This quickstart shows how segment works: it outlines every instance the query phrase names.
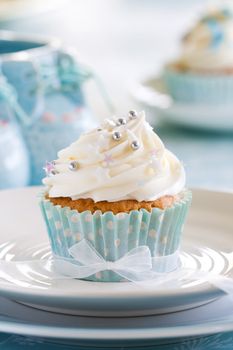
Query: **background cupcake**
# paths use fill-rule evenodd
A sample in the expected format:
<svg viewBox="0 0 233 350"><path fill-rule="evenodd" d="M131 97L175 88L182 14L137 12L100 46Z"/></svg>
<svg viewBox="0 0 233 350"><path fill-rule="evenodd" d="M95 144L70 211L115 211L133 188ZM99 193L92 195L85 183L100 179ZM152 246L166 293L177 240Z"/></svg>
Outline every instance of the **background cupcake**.
<svg viewBox="0 0 233 350"><path fill-rule="evenodd" d="M233 14L230 8L224 8L211 11L204 16L200 20L183 39L181 56L178 60L167 65L164 74L165 83L170 94L175 100L183 102L226 104L225 103L233 104Z"/></svg>
<svg viewBox="0 0 233 350"><path fill-rule="evenodd" d="M48 187L42 195L40 203L47 227L53 253L57 256L71 258L68 249L76 243L86 239L106 261L114 261L122 257L133 248L144 245L148 246L153 257L170 255L174 253L179 247L184 220L191 200L191 192L184 189L185 183L185 175L183 167L179 160L169 151L165 148L162 142L146 121L143 112L138 114L132 110L126 118L115 118L105 120L101 127L83 135L68 147L58 153L58 159L46 166L47 176L43 182ZM87 278L98 281L120 281L120 277L112 271L105 271ZM164 270L160 265L159 270Z"/></svg>

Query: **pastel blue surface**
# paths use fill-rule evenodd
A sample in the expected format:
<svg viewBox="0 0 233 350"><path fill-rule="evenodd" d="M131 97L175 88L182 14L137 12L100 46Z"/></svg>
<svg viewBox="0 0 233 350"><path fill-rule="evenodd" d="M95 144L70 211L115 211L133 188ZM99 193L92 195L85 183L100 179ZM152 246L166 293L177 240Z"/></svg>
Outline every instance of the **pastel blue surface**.
<svg viewBox="0 0 233 350"><path fill-rule="evenodd" d="M156 130L168 149L173 151L183 163L186 171L187 185L189 187L198 187L211 189L228 190L233 191L233 136L232 132L226 133L208 132L190 129L181 128L171 125L165 125L156 128Z"/></svg>

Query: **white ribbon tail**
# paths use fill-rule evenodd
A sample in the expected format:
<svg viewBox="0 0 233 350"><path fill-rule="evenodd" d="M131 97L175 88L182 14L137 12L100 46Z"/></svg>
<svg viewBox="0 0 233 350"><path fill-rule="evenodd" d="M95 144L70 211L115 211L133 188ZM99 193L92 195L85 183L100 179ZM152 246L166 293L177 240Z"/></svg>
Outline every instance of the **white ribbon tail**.
<svg viewBox="0 0 233 350"><path fill-rule="evenodd" d="M224 292L224 293L229 294L233 294L233 279L230 277L217 274L214 274L210 272L194 271L193 270L191 274L189 277L190 280L202 280L203 282L207 282L211 284Z"/></svg>

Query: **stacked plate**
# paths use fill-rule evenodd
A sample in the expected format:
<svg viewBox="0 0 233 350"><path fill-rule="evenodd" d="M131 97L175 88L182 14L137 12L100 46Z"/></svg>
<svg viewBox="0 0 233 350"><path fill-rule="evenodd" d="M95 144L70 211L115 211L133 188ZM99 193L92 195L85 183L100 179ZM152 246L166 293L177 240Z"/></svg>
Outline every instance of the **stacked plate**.
<svg viewBox="0 0 233 350"><path fill-rule="evenodd" d="M39 272L30 267L21 269L18 274L11 275L3 263L0 272L0 332L59 339L63 341L80 344L100 346L125 346L157 344L172 342L181 338L200 336L221 332L233 331L233 299L210 284L202 280L192 281L183 281L179 288L145 288L132 283L97 283L78 280L45 280L39 276ZM194 200L184 234L181 258L183 267L214 272L224 276L233 277L233 227L232 216L233 194L200 190L193 190ZM51 255L45 228L42 221L36 198L39 188L34 188L0 191L0 259L7 261L22 260L22 261L46 259Z"/></svg>

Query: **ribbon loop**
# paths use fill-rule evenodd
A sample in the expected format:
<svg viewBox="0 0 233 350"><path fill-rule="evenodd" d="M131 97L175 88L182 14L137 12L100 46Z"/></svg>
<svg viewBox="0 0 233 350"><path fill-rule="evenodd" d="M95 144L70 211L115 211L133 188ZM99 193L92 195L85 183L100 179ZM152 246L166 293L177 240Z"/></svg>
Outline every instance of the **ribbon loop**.
<svg viewBox="0 0 233 350"><path fill-rule="evenodd" d="M95 250L87 240L84 239L78 243L74 244L73 246L69 248L69 254L77 261L81 264L84 265L100 264L104 264L105 262L104 258Z"/></svg>

